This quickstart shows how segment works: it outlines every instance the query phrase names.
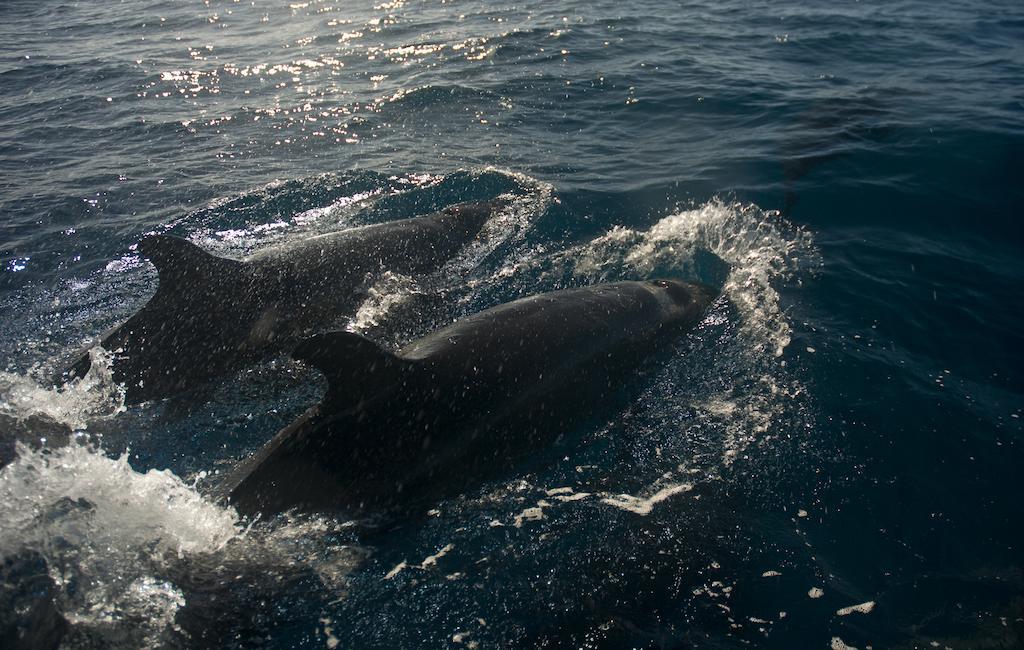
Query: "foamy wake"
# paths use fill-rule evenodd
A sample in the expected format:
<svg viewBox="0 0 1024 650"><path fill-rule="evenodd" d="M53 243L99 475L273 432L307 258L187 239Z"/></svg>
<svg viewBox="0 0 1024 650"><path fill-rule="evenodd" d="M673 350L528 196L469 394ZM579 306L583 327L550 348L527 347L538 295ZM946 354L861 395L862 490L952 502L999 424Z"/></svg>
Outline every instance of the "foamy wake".
<svg viewBox="0 0 1024 650"><path fill-rule="evenodd" d="M111 354L98 346L90 350L91 365L87 375L56 386L41 377L42 371L38 368L26 374L0 372L0 413L18 421L42 417L76 430L87 428L89 420L96 418L107 418L124 411L124 387L113 380L111 368Z"/></svg>

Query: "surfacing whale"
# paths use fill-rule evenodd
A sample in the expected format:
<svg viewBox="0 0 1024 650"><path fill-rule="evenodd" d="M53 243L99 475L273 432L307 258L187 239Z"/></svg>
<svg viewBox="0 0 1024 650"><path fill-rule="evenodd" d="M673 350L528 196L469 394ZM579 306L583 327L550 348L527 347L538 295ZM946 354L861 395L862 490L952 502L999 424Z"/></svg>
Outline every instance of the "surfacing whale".
<svg viewBox="0 0 1024 650"><path fill-rule="evenodd" d="M706 286L669 280L620 282L542 294L501 305L460 320L391 353L354 333L336 332L321 334L298 345L292 356L321 370L330 384L321 402L279 433L250 459L241 463L221 486L221 492L243 515L270 514L290 509L321 511L340 510L352 515L396 508L433 497L519 457L546 440L567 431L585 417L622 403L622 387L650 355L699 322L717 293Z"/></svg>
<svg viewBox="0 0 1024 650"><path fill-rule="evenodd" d="M145 237L138 250L156 266L159 276L159 289L143 308L100 340L102 347L115 353L112 369L114 380L126 386L126 403L137 403L170 396L287 350L307 335L326 328L341 317L352 313L364 297L358 291L369 273L383 269L405 274L424 273L438 268L477 236L487 219L504 204L498 201L457 204L433 214L321 235L261 251L243 261L216 256L181 238L163 235ZM84 376L92 363L86 352L69 367L64 378Z"/></svg>

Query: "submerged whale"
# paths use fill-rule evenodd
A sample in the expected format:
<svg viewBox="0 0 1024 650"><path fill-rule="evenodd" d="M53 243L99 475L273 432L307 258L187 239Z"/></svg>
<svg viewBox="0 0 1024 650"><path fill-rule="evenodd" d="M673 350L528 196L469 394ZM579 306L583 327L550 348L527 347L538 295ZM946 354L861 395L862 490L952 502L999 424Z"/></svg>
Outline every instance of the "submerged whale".
<svg viewBox="0 0 1024 650"><path fill-rule="evenodd" d="M669 280L620 282L535 295L477 313L411 343L394 354L355 334L337 331L318 335L298 345L292 356L321 370L329 382L323 401L280 432L250 459L239 464L219 489L242 514L270 514L293 508L320 511L341 510L354 515L393 509L440 495L468 478L500 466L578 424L583 417L607 412L607 407L622 403L623 388L649 355L700 321L717 294L707 286Z"/></svg>
<svg viewBox="0 0 1024 650"><path fill-rule="evenodd" d="M433 214L326 234L262 251L242 261L216 256L183 239L162 235L145 237L138 250L156 266L159 276L159 289L143 308L100 340L102 347L116 353L112 366L114 380L125 385L128 404L171 396L286 350L318 329L326 329L340 317L351 314L364 296L358 293L368 274L381 268L405 274L435 270L477 236L485 222L503 203L493 201L454 205ZM64 374L65 378L84 376L92 363L87 352L78 358Z"/></svg>

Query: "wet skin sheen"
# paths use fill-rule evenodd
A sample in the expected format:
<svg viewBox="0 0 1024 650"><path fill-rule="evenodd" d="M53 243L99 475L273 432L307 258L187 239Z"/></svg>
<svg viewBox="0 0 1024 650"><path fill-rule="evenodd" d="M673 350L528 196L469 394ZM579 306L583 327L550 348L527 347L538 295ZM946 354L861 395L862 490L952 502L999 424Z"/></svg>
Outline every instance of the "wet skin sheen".
<svg viewBox="0 0 1024 650"><path fill-rule="evenodd" d="M151 236L140 241L139 251L157 266L160 284L156 293L141 310L102 338L101 346L116 353L113 365L114 379L126 386L126 401L136 403L175 395L289 349L304 337L327 328L341 317L350 315L364 297L360 291L368 274L385 269L405 274L424 273L438 268L476 237L484 223L501 206L499 202L457 204L434 214L322 235L263 251L243 261L214 256L185 240L168 236ZM88 354L81 355L65 374L82 377L91 365Z"/></svg>
<svg viewBox="0 0 1024 650"><path fill-rule="evenodd" d="M344 510L351 514L404 506L446 494L512 461L575 425L582 418L621 406L621 386L637 373L650 355L699 322L716 294L706 286L668 280L614 283L537 295L492 308L447 326L392 353L353 333L335 332L319 335L297 346L293 356L320 369L330 382L322 402L282 431L233 473L222 489L240 512L267 514L293 508L312 510Z"/></svg>

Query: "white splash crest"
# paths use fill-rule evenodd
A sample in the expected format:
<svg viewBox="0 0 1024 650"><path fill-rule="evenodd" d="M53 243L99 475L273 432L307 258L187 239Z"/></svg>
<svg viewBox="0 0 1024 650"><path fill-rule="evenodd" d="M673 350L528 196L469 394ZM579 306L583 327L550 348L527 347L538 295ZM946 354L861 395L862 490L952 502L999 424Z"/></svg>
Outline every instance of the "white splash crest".
<svg viewBox="0 0 1024 650"><path fill-rule="evenodd" d="M366 550L349 543L343 533L350 523L311 517L283 517L246 526L233 509L216 504L169 470L137 471L130 466L128 453L112 459L95 447L75 443L57 449L36 451L19 444L17 457L0 471L0 560L34 555L44 560L54 587L55 607L71 625L71 635L90 647L161 647L169 637L185 638L176 618L196 584L223 588L224 617L244 618L248 613L233 598L272 586L278 588L291 576L313 572L325 590L342 598L348 589L348 576L366 557ZM234 575L233 583L222 586L219 575Z"/></svg>
<svg viewBox="0 0 1024 650"><path fill-rule="evenodd" d="M743 320L742 326L757 347L762 347L779 357L790 341L791 329L779 303L781 298L771 284L787 279L807 259L816 260L816 253L809 233L788 223L776 212L765 211L753 205L728 204L716 199L697 208L681 211L663 218L646 232L616 226L606 234L571 252L576 276L601 277L615 271L644 276L673 271L692 274L697 252L703 250L711 252L729 265L729 272L722 291L739 311Z"/></svg>
<svg viewBox="0 0 1024 650"><path fill-rule="evenodd" d="M112 353L95 346L89 352L91 363L90 369L84 377L77 378L60 385L54 385L36 376L43 374L39 369L25 374L0 372L0 414L19 420L42 416L73 429L86 429L90 419L112 417L124 411L124 386L114 382L111 367Z"/></svg>
<svg viewBox="0 0 1024 650"><path fill-rule="evenodd" d="M57 449L37 452L19 444L17 459L0 471L0 557L9 558L24 553L36 553L44 559L57 590L58 608L72 625L89 629L99 638L122 638L130 627L131 641L143 646L154 645L185 601L179 588L159 576L167 560L222 548L240 532L235 512L211 504L171 472L154 470L139 474L130 467L127 454L112 460L91 447L74 444Z"/></svg>
<svg viewBox="0 0 1024 650"><path fill-rule="evenodd" d="M595 279L626 277L651 277L665 273L683 277L699 277L701 254L711 253L729 265L721 291L740 319L734 335L723 331L716 340L703 340L704 354L712 366L685 370L682 377L670 368L646 399L675 394L686 395L685 401L696 406L704 428L701 438L718 431L722 465L731 465L752 443L770 440L784 415L793 410L805 391L780 358L793 335L777 287L793 280L804 267L816 268L821 262L810 233L787 222L778 213L764 211L753 205L728 204L716 199L699 207L666 216L645 232L619 227L567 254L573 276ZM717 308L707 317L711 328L728 323L727 310ZM723 392L723 383L713 378L729 378ZM662 411L673 410L662 402Z"/></svg>

